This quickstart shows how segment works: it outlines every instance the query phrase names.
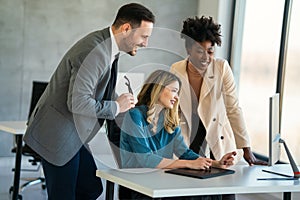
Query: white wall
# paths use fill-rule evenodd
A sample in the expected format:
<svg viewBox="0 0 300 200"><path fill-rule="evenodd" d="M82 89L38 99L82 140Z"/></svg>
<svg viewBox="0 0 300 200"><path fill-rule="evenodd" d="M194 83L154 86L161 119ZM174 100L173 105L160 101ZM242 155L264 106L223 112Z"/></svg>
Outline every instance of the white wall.
<svg viewBox="0 0 300 200"><path fill-rule="evenodd" d="M64 53L79 39L92 31L109 26L113 21L118 8L122 5L132 1L124 0L53 0L49 1L43 0L38 1L20 0L0 0L0 91L1 95L0 102L0 120L26 120L29 107L31 92L31 84L33 80L48 81ZM186 56L183 42L179 36L182 26L182 22L188 17L206 15L211 15L222 25L223 41L222 47L217 49L216 56L227 58L228 47L229 17L231 0L190 0L186 1L178 0L136 0L140 3L151 9L156 16L155 29L149 43L149 48L140 51L136 57L123 56L119 63L121 72L136 71L146 73L156 68L167 68L174 62ZM0 156L11 156L10 150L13 144L11 135L0 132Z"/></svg>
<svg viewBox="0 0 300 200"><path fill-rule="evenodd" d="M198 16L203 16L201 15L209 16L213 17L213 18L217 23L221 24L222 43L221 47L217 47L216 52L216 57L219 57L228 59L229 55L229 51L231 44L229 40L231 35L231 29L232 11L232 6L234 1L230 0L200 0L199 3L198 12Z"/></svg>

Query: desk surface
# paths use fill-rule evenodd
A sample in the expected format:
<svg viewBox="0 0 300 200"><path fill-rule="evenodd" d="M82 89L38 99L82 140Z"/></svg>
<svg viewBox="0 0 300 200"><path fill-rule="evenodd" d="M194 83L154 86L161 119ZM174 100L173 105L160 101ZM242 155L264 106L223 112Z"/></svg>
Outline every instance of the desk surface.
<svg viewBox="0 0 300 200"><path fill-rule="evenodd" d="M258 166L238 165L231 167L236 173L228 175L207 179L200 179L164 173L164 170L142 169L129 169L123 170L113 169L97 170L96 175L104 179L129 188L152 197L154 198L161 197L184 196L202 195L221 194L263 193L284 192L300 192L300 180L257 180L257 178L263 178L282 177L280 176L262 172L262 169L274 171L291 175L293 174L290 165L286 164L282 165L276 165L271 167L265 166Z"/></svg>
<svg viewBox="0 0 300 200"><path fill-rule="evenodd" d="M13 134L18 135L23 135L25 132L27 127L26 122L27 121L0 121L0 130Z"/></svg>

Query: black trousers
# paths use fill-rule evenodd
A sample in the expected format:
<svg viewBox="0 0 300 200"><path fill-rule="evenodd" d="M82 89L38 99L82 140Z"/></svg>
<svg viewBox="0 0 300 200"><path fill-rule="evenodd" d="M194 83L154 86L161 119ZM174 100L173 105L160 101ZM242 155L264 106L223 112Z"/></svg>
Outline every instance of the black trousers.
<svg viewBox="0 0 300 200"><path fill-rule="evenodd" d="M101 194L103 190L101 179L95 175L96 170L97 168L93 157L89 151L83 146L75 156L67 163L63 166L56 166L42 159L42 164L45 176L47 188L48 198L50 200L94 200L98 198Z"/></svg>

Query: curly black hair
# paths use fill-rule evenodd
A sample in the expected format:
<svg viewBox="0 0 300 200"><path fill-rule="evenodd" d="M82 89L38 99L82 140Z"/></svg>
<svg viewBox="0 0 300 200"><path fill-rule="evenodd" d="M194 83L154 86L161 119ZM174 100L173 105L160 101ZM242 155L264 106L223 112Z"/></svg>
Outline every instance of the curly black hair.
<svg viewBox="0 0 300 200"><path fill-rule="evenodd" d="M221 46L221 31L220 29L221 25L214 22L212 17L207 17L203 16L200 18L196 16L193 18L187 18L183 23L183 28L181 32L181 38L185 38L185 44L186 48L190 48L196 40L196 42L212 41L212 45L218 44L216 45Z"/></svg>

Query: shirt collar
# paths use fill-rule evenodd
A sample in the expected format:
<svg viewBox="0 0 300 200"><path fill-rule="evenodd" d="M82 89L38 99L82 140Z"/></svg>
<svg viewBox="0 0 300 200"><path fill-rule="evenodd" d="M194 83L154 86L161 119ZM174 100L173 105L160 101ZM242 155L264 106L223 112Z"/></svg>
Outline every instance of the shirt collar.
<svg viewBox="0 0 300 200"><path fill-rule="evenodd" d="M116 39L112 31L112 29L110 26L109 30L111 38L112 46L111 62L111 65L114 60L116 55L119 54L120 50L119 52L119 49L117 45Z"/></svg>

